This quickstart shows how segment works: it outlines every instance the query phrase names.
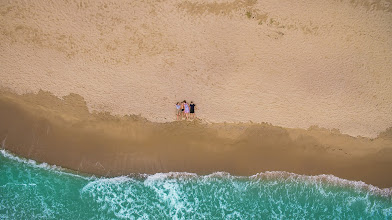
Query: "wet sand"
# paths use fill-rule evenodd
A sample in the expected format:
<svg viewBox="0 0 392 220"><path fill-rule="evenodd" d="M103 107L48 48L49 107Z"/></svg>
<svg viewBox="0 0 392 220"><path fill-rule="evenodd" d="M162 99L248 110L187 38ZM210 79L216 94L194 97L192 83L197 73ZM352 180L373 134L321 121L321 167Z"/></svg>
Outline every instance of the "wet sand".
<svg viewBox="0 0 392 220"><path fill-rule="evenodd" d="M71 94L60 99L47 92L19 95L3 90L0 94L0 135L2 147L21 156L82 172L106 176L115 176L136 173L150 173L174 171L207 174L218 171L225 171L235 175L251 175L265 171L285 171L308 175L329 174L351 180L360 180L381 187L392 187L392 177L389 172L392 165L392 129L387 130L374 139L344 135L335 130L322 129L315 126L308 129L289 129L265 123L206 123L200 120L162 123L151 122L139 116L113 116L108 113L89 112L82 96Z"/></svg>

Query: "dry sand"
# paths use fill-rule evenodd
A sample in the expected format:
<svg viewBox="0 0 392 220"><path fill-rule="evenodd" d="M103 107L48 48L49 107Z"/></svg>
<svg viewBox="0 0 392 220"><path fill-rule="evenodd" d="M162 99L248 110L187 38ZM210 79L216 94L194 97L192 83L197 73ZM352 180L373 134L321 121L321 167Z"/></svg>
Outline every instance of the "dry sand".
<svg viewBox="0 0 392 220"><path fill-rule="evenodd" d="M49 91L59 97L74 93L81 95L86 99L89 110L107 111L117 115L139 114L154 122L166 122L175 120L173 106L175 102L185 99L195 101L199 108L198 117L211 122L266 122L285 127L304 128L314 125L330 129L335 128L346 134L357 136L376 137L378 133L392 126L392 6L391 1L367 0L304 0L298 1L278 0L186 1L182 0L150 1L110 0L106 1L64 0L3 1L0 5L0 85L20 94L28 92Z"/></svg>
<svg viewBox="0 0 392 220"><path fill-rule="evenodd" d="M0 95L0 138L3 142L3 148L22 156L72 169L78 171L107 176L127 175L133 173L151 173L175 171L208 174L219 171L225 171L235 175L251 175L265 171L285 171L308 175L329 174L351 180L360 180L381 187L392 187L392 177L389 172L392 165L392 128L384 132L376 139L364 138L356 138L333 131L319 128L303 129L287 129L268 124L242 123L235 124L227 123L206 124L198 120L162 123L154 123L137 116L112 116L107 113L90 114L82 97L73 93L61 100L47 92L40 92L36 95L28 94L21 96L2 91Z"/></svg>

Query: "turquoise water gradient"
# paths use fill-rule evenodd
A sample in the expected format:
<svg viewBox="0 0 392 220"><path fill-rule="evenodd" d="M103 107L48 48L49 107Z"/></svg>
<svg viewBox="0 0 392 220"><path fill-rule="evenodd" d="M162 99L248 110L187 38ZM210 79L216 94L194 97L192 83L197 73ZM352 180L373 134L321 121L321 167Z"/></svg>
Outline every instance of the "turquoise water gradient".
<svg viewBox="0 0 392 220"><path fill-rule="evenodd" d="M216 173L206 176L184 173L172 173L149 175L142 175L130 177L100 178L78 175L60 168L36 163L35 161L23 159L1 150L0 157L0 219L183 219L341 219L392 219L392 198L390 189L381 190L360 182L353 182L326 175L311 177L279 172L268 172L249 177L237 177L224 173Z"/></svg>

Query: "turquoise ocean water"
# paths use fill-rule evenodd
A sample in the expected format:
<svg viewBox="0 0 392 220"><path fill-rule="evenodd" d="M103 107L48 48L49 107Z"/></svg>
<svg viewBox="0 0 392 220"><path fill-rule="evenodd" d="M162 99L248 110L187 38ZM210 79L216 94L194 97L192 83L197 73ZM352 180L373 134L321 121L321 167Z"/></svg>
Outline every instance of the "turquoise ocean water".
<svg viewBox="0 0 392 220"><path fill-rule="evenodd" d="M77 174L58 167L38 163L12 155L5 150L1 150L0 157L0 219L392 219L392 204L391 189L380 189L364 183L344 180L330 175L310 176L305 176L282 172L267 172L248 177L242 177L232 176L227 173L216 173L205 176L187 173L163 173L152 175L136 175L111 178L97 178L93 176Z"/></svg>

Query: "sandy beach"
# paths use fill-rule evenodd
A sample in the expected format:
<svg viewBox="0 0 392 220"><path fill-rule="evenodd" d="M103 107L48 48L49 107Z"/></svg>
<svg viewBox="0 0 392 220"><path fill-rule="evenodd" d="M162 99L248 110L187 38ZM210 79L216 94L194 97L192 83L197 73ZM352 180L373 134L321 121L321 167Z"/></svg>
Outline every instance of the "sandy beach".
<svg viewBox="0 0 392 220"><path fill-rule="evenodd" d="M235 175L251 175L265 171L284 171L307 175L328 174L351 180L359 180L381 187L392 187L392 130L392 5L391 1L349 0L258 1L254 0L140 1L87 1L81 0L65 1L36 0L32 1L0 1L0 122L0 139L2 147L21 156L79 171L107 176L125 175L131 173L149 173L179 171L207 174L217 171L225 171ZM184 100L196 102L198 120L176 122L174 103Z"/></svg>

